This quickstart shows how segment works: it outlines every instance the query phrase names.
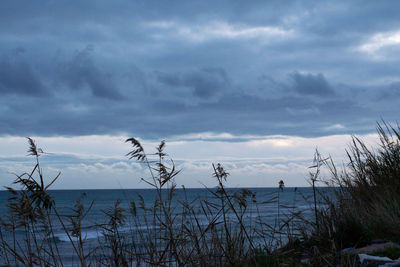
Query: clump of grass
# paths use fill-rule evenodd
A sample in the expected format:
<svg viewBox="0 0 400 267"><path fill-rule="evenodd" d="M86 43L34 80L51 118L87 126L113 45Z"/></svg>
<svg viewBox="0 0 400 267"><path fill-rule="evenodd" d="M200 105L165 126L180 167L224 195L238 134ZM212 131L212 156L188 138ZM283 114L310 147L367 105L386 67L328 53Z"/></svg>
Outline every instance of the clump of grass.
<svg viewBox="0 0 400 267"><path fill-rule="evenodd" d="M355 136L352 137L352 143L347 151L348 163L341 169L337 168L330 157L324 158L316 151L309 182L313 189L313 197L312 202L314 214L314 221L301 216L295 216L305 224L297 223L298 231L302 235L297 239L292 239L284 246L272 253L263 254L257 253L256 257L259 261L266 262L271 266L279 266L279 264L288 264L288 257L292 260L297 258L296 264L308 266L357 266L358 258L354 255L341 253L342 249L351 247L356 248L370 244L374 239L382 239L400 242L400 181L400 127L395 128L386 122L376 125L379 138L379 147L369 148L362 140ZM334 195L323 191L318 185L324 184L334 188ZM329 178L321 177L321 171L325 167L331 172ZM397 258L397 249L380 253L385 256L392 253L392 257ZM297 244L291 247L291 243Z"/></svg>
<svg viewBox="0 0 400 267"><path fill-rule="evenodd" d="M213 165L213 175L217 181L217 189L208 189L209 194L214 198L199 201L199 206L195 207L186 200L177 205L172 205L176 186L174 178L179 172L175 167L174 163L164 151L165 143L161 142L156 149L156 153L149 155L145 153L143 148L138 140L131 138L126 141L131 143L134 149L127 154L131 159L135 159L147 166L150 174L149 178L141 179L156 190L156 194L153 207L146 208L143 204L138 206L144 211L145 220L156 227L151 227L150 234L145 237L147 242L140 242L146 244L150 244L146 249L145 258L140 260L156 265L176 265L181 266L190 265L203 266L210 265L219 266L244 264L248 259L252 258L254 249L253 239L254 229L245 227L244 216L247 210L248 200L252 194L248 189L229 193L225 187L225 183L229 174L224 169L221 164ZM202 223L199 216L205 217L207 221ZM178 209L182 210L178 217L177 213ZM169 158L169 165L165 162Z"/></svg>
<svg viewBox="0 0 400 267"><path fill-rule="evenodd" d="M360 247L370 243L373 239L384 239L399 242L400 238L400 185L400 127L396 128L387 123L383 122L377 125L377 131L379 138L379 146L371 149L358 137L353 136L351 145L347 151L348 163L339 171L331 159L320 159L320 166L326 166L332 175L323 181L327 184L336 187L334 199L328 199L327 195L323 195L329 208L316 210L316 224L311 238L319 242L319 246L333 252L348 247Z"/></svg>
<svg viewBox="0 0 400 267"><path fill-rule="evenodd" d="M82 238L76 245L73 241L72 236L80 234L79 225L77 224L72 232L66 227L61 215L57 211L54 200L48 192L49 187L59 178L60 173L46 185L39 158L44 153L42 149L37 147L36 143L30 138L28 138L29 148L28 155L33 156L35 160L35 165L30 173L27 172L16 176L14 183L20 188L5 187L10 195L7 204L8 209L7 218L0 220L0 247L4 254L3 262L11 266L62 266L63 261L54 231L54 224L59 220L70 240L81 266L86 266L85 256L83 254L83 245ZM17 231L22 233L22 237L15 236ZM70 217L73 221L78 223L80 219L74 220ZM74 212L79 213L80 208Z"/></svg>

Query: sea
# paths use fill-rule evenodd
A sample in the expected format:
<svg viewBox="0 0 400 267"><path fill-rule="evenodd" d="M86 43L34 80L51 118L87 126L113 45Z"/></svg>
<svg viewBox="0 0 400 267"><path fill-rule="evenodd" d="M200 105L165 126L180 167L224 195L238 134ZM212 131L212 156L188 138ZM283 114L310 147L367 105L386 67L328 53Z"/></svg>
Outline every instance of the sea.
<svg viewBox="0 0 400 267"><path fill-rule="evenodd" d="M64 260L64 266L79 266L70 241L77 242L75 237L66 233L65 229L73 229L70 217L78 207L76 204L78 199L83 207L82 213L84 216L81 223L81 234L85 243L86 251L93 249L101 243L104 238L105 229L104 225L110 224L110 215L114 211L113 207L117 204L118 210L127 216L118 226L119 233L128 235L134 231L136 234L141 231L145 233L151 231L150 227L156 227L157 223L151 221L152 216L146 216L146 208L151 208L154 204L157 193L154 189L111 189L107 190L52 190L48 191L55 203L55 207L63 221L63 225L54 217L53 222L53 237L59 248L61 256ZM290 221L284 228L285 224L293 214L301 214L301 218L310 221L314 220L314 190L310 187L286 187L282 189L276 188L230 188L226 191L232 195L245 195L244 202L237 201L233 199L232 203L242 216L247 227L252 227L260 223L276 228L284 229L289 228L295 224L295 220ZM183 217L183 205L188 203L192 206L198 223L205 225L210 222L210 218L205 215L201 205L205 201L211 205L220 203L216 196L217 188L181 189L175 189L170 205L171 211L177 222L182 222L179 217ZM25 231L22 227L15 229L13 233L2 227L3 242L24 244ZM6 191L0 191L0 217L6 222L9 218L9 213L7 202L11 194ZM323 208L326 204L322 196L334 197L333 188L325 187L319 187L315 195L318 208ZM4 250L0 252L0 265L5 264L6 256ZM238 216L229 210L226 215L234 222ZM267 239L259 236L253 239L259 239L259 246ZM133 213L140 219L134 220L130 219ZM163 198L167 199L167 191L162 191ZM38 237L43 236L37 232ZM22 244L19 249L24 249ZM220 216L218 220L223 220Z"/></svg>

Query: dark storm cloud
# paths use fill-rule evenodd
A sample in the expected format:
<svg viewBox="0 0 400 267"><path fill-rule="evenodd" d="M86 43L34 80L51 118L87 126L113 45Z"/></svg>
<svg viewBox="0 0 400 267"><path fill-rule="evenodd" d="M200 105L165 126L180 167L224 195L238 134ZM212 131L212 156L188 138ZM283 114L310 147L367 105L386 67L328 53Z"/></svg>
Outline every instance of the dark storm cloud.
<svg viewBox="0 0 400 267"><path fill-rule="evenodd" d="M303 95L331 96L335 93L325 78L324 75L320 74L315 75L311 74L306 74L294 73L289 76L293 79L294 85L294 90Z"/></svg>
<svg viewBox="0 0 400 267"><path fill-rule="evenodd" d="M375 121L381 117L394 121L399 111L399 43L396 36L400 35L400 24L397 13L400 3L364 1L337 1L328 3L319 1L253 1L249 3L226 1L188 1L170 2L148 1L88 1L72 4L66 1L42 1L28 2L2 1L0 11L0 134L25 135L77 135L125 133L148 138L161 138L173 135L210 131L238 134L287 134L307 136L374 131Z"/></svg>
<svg viewBox="0 0 400 267"><path fill-rule="evenodd" d="M226 73L223 69L219 68L206 68L201 70L190 73L182 74L170 74L166 73L156 72L156 76L158 81L163 84L172 87L184 87L188 88L192 91L193 95L200 98L207 99L217 94L221 91L225 89L229 86L229 79Z"/></svg>
<svg viewBox="0 0 400 267"><path fill-rule="evenodd" d="M59 81L66 84L71 90L83 90L88 89L95 97L114 99L122 99L122 97L118 90L117 85L113 81L113 77L111 73L103 72L96 67L91 59L90 54L92 49L90 46L81 51L77 51L75 55L71 61L61 65L59 70L60 74Z"/></svg>
<svg viewBox="0 0 400 267"><path fill-rule="evenodd" d="M46 94L46 89L40 78L30 64L23 59L19 57L18 53L23 53L23 49L17 49L12 55L8 56L3 56L0 60L0 94L10 94L34 96L42 96Z"/></svg>

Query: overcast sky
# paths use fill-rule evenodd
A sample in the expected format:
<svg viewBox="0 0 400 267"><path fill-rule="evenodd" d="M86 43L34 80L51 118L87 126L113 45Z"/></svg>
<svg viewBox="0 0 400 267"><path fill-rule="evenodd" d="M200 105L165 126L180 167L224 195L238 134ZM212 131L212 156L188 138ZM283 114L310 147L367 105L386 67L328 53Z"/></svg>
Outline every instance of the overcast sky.
<svg viewBox="0 0 400 267"><path fill-rule="evenodd" d="M172 157L178 159L183 171L180 180L190 186L212 185L210 162L220 161L231 168L231 186L275 186L277 177L286 178L292 186L303 185L316 147L328 154L335 154L341 161L351 133L360 135L373 142L376 124L381 118L395 123L400 110L400 20L398 16L400 2L394 1L108 1L97 0L74 3L67 1L0 1L0 185L8 185L13 178L11 173L28 169L34 163L26 156L27 144L23 137L33 135L43 149L55 153L42 158L50 175L61 170L63 179L54 188L97 188L144 187L137 177L142 170L124 157L130 147L122 142L127 137L136 137L144 141L151 152L157 141L165 139Z"/></svg>

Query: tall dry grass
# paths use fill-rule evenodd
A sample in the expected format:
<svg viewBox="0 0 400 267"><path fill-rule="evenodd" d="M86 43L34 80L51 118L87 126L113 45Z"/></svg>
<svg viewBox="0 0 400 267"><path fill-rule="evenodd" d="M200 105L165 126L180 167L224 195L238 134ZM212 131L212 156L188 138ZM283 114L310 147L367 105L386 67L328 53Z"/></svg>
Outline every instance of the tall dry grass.
<svg viewBox="0 0 400 267"><path fill-rule="evenodd" d="M317 159L321 168L327 168L331 175L321 182L336 187L334 199L325 198L328 208L317 210L317 218L312 237L320 246L332 251L339 251L344 248L351 247L360 247L368 244L375 239L382 239L400 242L400 128L383 122L377 124L377 131L379 138L379 143L377 147L369 148L362 140L355 136L352 137L352 143L347 151L348 163L341 168L337 168L331 158L323 159L320 155Z"/></svg>
<svg viewBox="0 0 400 267"><path fill-rule="evenodd" d="M185 198L177 202L175 198L176 186L175 178L180 172L165 151L166 143L161 141L154 153L146 153L140 142L133 138L126 139L132 150L127 153L128 158L146 167L148 176L141 179L156 191L153 202L145 201L141 195L126 208L118 199L103 211L104 222L96 226L100 234L96 246L90 245L83 233L84 222L91 210L93 202L84 205L83 194L67 212L62 212L48 191L60 175L46 184L39 157L44 153L29 137L29 155L33 157L35 163L31 172L17 175L13 187L8 187L9 197L7 203L8 213L0 219L0 264L8 266L249 266L340 266L355 266L355 258L342 257L340 252L343 248L361 246L376 238L382 238L399 241L400 217L400 130L384 123L377 126L380 143L378 148L368 148L358 137L353 137L353 142L348 151L348 164L339 170L330 158L323 158L319 153L315 154L309 180L314 192L310 201L315 216L307 217L294 208L299 194L295 189L292 207L282 205L280 200L283 181L279 185L274 196L259 202L252 191L246 189L232 190L225 188L229 174L221 164L212 165L213 176L216 182L216 188L207 188L210 198L190 200L184 187ZM260 216L260 207L268 202L277 204L278 219L273 224L269 224ZM67 261L54 232L55 225L60 226L67 236L71 251ZM333 198L318 187L322 183L337 187ZM329 178L322 180L320 176L322 168L327 168L331 174ZM247 219L249 212L256 214ZM128 225L130 230L121 230Z"/></svg>
<svg viewBox="0 0 400 267"><path fill-rule="evenodd" d="M15 188L7 187L11 196L7 199L8 215L0 220L0 263L9 266L177 266L258 266L264 255L271 255L286 242L282 235L291 237L294 231L286 215L286 223L283 219L271 226L261 219L258 206L267 203L276 202L276 198L258 203L254 193L246 189L228 190L225 185L229 175L221 164L211 165L217 188L207 188L210 198L197 200L197 204L187 198L178 202L174 202L176 186L175 177L180 172L165 151L165 141L161 142L156 148L155 153L147 154L138 139L130 138L126 140L133 148L127 155L129 159L145 166L148 172L148 177L140 178L157 192L150 206L140 194L139 201L132 201L127 209L122 207L120 200L116 200L108 209L103 210L104 222L96 226L100 233L97 246L89 246L83 228L85 219L91 211L93 202L85 206L82 195L69 210L61 212L48 190L60 175L58 175L47 184L40 163L40 156L44 153L32 139L28 138L30 155L35 158L35 165L31 172L16 176ZM64 256L54 231L55 224L62 228L68 238L72 255ZM249 220L245 220L250 204L254 207L251 212L259 213ZM121 230L125 226L129 226L129 232ZM278 200L280 189L277 188ZM16 236L16 232L24 234Z"/></svg>

